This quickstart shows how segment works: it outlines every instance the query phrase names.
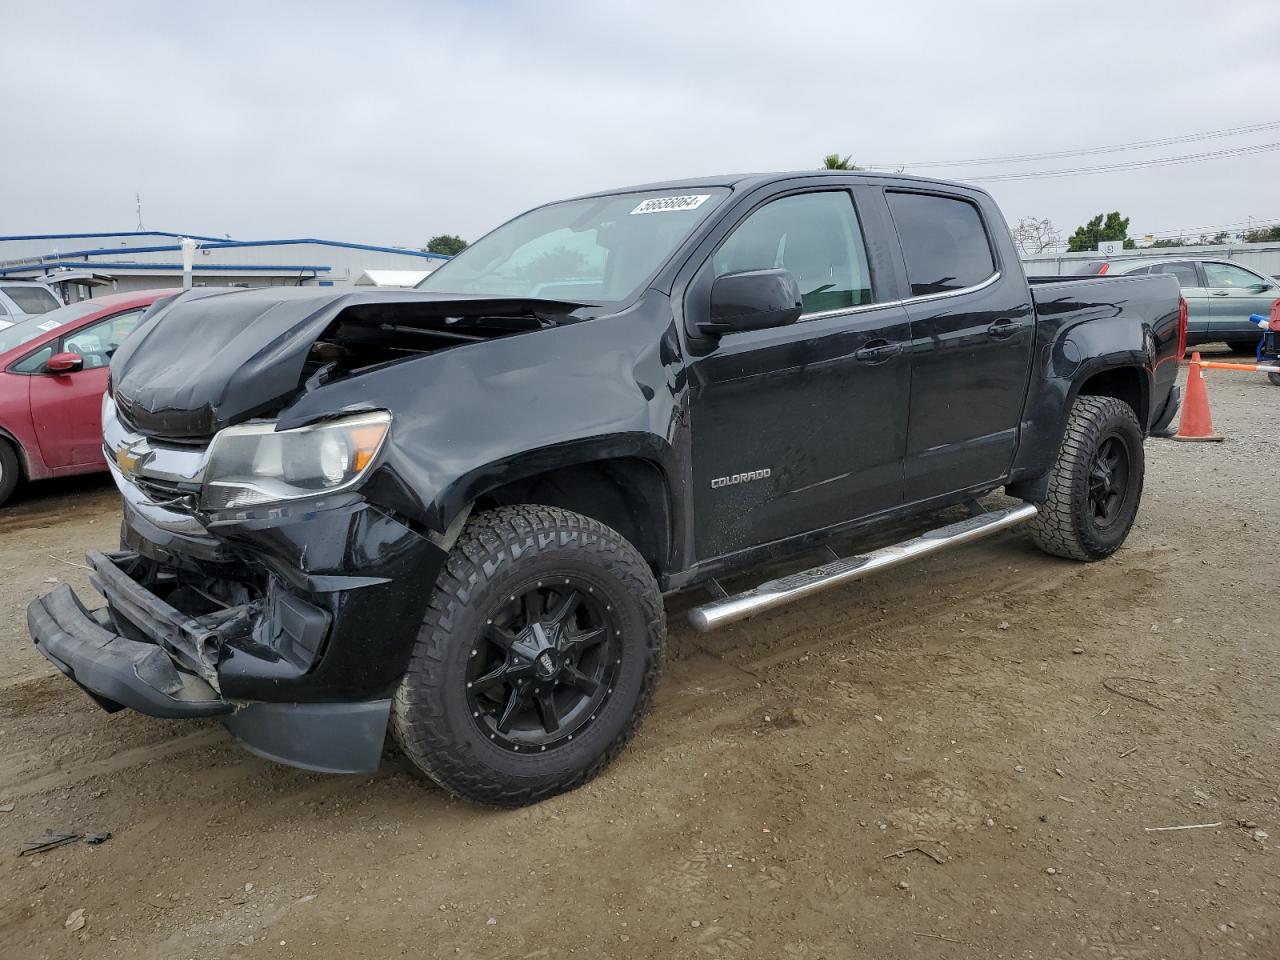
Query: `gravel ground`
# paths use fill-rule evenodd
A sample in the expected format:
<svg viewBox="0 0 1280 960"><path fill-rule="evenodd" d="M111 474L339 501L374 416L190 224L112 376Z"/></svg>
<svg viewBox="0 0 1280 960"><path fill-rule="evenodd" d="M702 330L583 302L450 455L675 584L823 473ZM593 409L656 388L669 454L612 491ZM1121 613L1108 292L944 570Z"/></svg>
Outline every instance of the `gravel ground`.
<svg viewBox="0 0 1280 960"><path fill-rule="evenodd" d="M239 750L220 725L104 714L32 650L25 630L25 603L58 580L89 593L83 551L115 546L119 510L111 485L97 477L31 487L0 520L0 957L258 958L515 957L862 957L1155 958L1280 956L1280 691L1275 604L1280 391L1258 375L1212 373L1212 412L1225 444L1149 443L1146 500L1129 544L1109 562L1085 566L1040 555L1021 530L703 637L682 625L689 599L671 599L670 663L655 711L632 747L600 779L572 794L514 813L477 809L447 798L391 753L376 777L328 778L270 764ZM115 834L102 846L74 845L18 859L18 845L50 828ZM1217 823L1198 829L1150 832L1148 828Z"/></svg>

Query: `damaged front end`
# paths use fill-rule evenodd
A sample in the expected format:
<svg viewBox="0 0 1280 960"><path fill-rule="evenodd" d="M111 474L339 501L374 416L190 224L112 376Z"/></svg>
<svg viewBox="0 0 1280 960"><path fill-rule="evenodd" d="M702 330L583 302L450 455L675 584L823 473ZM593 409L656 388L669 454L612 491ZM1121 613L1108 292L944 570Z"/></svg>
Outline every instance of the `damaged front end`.
<svg viewBox="0 0 1280 960"><path fill-rule="evenodd" d="M251 482L236 472L239 455L217 468L219 441L203 449L139 437L121 424L110 401L103 410L107 449L117 453L109 467L125 500L120 552L88 554L92 583L107 605L91 612L66 584L30 604L27 623L38 649L109 711L127 707L161 718L220 716L233 734L260 755L305 768L333 772L367 772L378 765L393 691L408 656L406 637L420 618L426 594L421 584L432 582L444 552L426 536L363 498L333 470L336 490L294 497L269 462L263 469L272 476ZM213 468L232 478L219 487L208 472Z"/></svg>
<svg viewBox="0 0 1280 960"><path fill-rule="evenodd" d="M393 414L375 403L343 403L306 423L281 423L299 397L318 398L327 384L401 360L482 339L540 329L546 324L524 305L495 300L465 304L425 296L299 296L247 292L181 298L142 327L112 359L113 389L103 401L104 454L124 501L121 551L89 554L93 585L107 604L92 611L64 584L30 604L27 623L38 649L108 711L127 707L158 717L219 717L251 750L278 761L329 772L365 772L378 766L394 689L403 675L429 595L447 551L448 531L437 531L404 506L413 500L374 493L405 489L394 463ZM196 335L211 349L190 349Z"/></svg>

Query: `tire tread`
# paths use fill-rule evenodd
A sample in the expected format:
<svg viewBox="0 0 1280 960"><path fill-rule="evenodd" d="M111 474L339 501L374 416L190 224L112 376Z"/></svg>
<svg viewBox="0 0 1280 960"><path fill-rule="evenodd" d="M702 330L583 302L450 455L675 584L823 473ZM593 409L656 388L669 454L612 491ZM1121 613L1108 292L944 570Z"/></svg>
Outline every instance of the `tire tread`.
<svg viewBox="0 0 1280 960"><path fill-rule="evenodd" d="M1076 486L1080 481L1081 472L1088 470L1098 435L1109 420L1116 418L1129 421L1140 439L1141 431L1132 408L1119 399L1105 396L1079 396L1073 403L1057 457L1050 473L1047 497L1030 526L1033 539L1040 549L1052 555L1088 562L1103 559L1120 546L1103 549L1091 542L1080 520ZM1140 462L1132 482L1139 483L1139 499L1143 477ZM1127 527L1120 543L1129 531Z"/></svg>
<svg viewBox="0 0 1280 960"><path fill-rule="evenodd" d="M405 676L394 697L391 718L392 734L411 761L432 780L451 793L469 801L503 807L522 806L573 789L597 775L617 757L636 732L652 704L662 666L665 631L662 598L652 572L635 547L605 524L567 510L537 505L503 506L472 517L438 575ZM440 699L423 695L443 677L446 655L454 644L471 641L458 635L456 618L495 571L504 570L510 561L539 550L539 538L561 531L589 532L596 535L582 547L595 552L591 562L626 584L640 603L646 621L647 665L637 705L621 731L592 762L565 775L517 786L498 783L464 758L443 720Z"/></svg>

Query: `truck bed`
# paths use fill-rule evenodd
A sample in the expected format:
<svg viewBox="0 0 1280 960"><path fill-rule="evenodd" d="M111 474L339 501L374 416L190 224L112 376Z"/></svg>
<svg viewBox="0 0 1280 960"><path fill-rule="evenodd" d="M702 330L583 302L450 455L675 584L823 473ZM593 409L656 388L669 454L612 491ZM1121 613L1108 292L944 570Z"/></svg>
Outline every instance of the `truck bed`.
<svg viewBox="0 0 1280 960"><path fill-rule="evenodd" d="M1165 275L1123 275L1071 277L1049 276L1027 278L1037 318L1037 341L1043 343L1067 343L1086 338L1091 346L1078 351L1079 360L1062 353L1048 359L1041 379L1033 380L1031 401L1034 405L1040 387L1057 377L1074 376L1075 365L1094 353L1128 352L1149 368L1143 429L1149 431L1166 409L1177 373L1180 289L1175 278ZM1092 328L1096 331L1084 335L1084 328Z"/></svg>

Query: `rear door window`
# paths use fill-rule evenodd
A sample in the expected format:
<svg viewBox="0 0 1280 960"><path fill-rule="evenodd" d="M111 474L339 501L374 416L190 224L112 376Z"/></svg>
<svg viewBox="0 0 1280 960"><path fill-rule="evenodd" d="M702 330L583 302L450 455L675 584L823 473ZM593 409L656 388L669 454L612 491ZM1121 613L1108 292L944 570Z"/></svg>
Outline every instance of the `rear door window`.
<svg viewBox="0 0 1280 960"><path fill-rule="evenodd" d="M988 235L976 206L967 200L936 195L888 191L886 195L898 233L906 264L912 296L923 296L960 290L980 284L995 274L995 260Z"/></svg>
<svg viewBox="0 0 1280 960"><path fill-rule="evenodd" d="M1160 273L1173 275L1177 278L1181 288L1196 288L1202 286L1195 264L1190 262L1171 263L1156 265L1150 269L1153 274Z"/></svg>

